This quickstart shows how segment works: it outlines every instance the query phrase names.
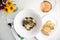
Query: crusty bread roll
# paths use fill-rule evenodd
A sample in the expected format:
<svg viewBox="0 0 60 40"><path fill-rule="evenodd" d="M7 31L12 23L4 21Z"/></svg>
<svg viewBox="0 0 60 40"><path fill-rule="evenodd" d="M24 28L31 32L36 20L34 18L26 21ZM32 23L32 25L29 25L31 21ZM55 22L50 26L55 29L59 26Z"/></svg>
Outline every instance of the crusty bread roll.
<svg viewBox="0 0 60 40"><path fill-rule="evenodd" d="M48 36L54 28L55 24L53 23L49 20L43 25L43 28L41 30L42 33Z"/></svg>

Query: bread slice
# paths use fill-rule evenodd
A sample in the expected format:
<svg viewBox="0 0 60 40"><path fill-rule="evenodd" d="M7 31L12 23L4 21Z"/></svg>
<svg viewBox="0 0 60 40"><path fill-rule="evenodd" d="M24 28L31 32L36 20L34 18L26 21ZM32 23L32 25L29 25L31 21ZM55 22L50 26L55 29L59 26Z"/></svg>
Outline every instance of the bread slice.
<svg viewBox="0 0 60 40"><path fill-rule="evenodd" d="M42 33L48 36L54 28L55 24L53 23L49 20L43 25L43 28L41 30Z"/></svg>

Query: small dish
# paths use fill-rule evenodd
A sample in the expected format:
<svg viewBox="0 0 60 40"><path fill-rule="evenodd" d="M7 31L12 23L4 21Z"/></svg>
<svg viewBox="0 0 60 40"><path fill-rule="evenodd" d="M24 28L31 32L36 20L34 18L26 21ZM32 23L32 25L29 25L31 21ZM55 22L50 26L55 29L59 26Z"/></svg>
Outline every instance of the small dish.
<svg viewBox="0 0 60 40"><path fill-rule="evenodd" d="M56 25L58 25L56 24L57 22L56 22L56 19L54 19L53 17L46 16L42 19L42 28L43 28L43 25L46 25L46 23L50 21L51 24L50 24L51 26L48 26L54 28L50 30L51 32L50 32L48 37L50 36L53 36L55 28L56 29ZM53 27L52 25L54 25ZM46 28L48 28L46 27ZM48 24L49 25L49 24ZM47 30L47 29L46 29ZM49 32L49 31L48 31ZM44 35L44 34L43 35ZM46 36L46 35L45 36Z"/></svg>
<svg viewBox="0 0 60 40"><path fill-rule="evenodd" d="M40 39L41 38L41 40L48 40L56 35L55 33L56 32L56 28L57 28L57 22L55 18L48 15L48 16L46 16L42 19L42 27L40 28L40 31L39 34L37 36L38 39ZM47 36L42 33L41 30L43 28L43 25L49 20L51 20L51 22L55 24L54 29L51 31L51 33L49 34L49 36ZM40 36L39 35L40 35ZM38 36L39 36L39 37Z"/></svg>
<svg viewBox="0 0 60 40"><path fill-rule="evenodd" d="M40 7L42 3L42 2L46 1L50 3L52 7L50 11L47 12L42 12L44 13L48 14L50 12L55 8L56 4L56 0L52 1L53 0L42 0L44 1L40 2ZM41 13L42 11L40 9Z"/></svg>

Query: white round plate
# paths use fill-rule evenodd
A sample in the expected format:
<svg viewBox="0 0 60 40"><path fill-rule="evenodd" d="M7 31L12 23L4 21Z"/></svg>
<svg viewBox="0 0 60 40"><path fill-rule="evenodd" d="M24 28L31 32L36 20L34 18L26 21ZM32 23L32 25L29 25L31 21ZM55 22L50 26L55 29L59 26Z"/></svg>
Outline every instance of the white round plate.
<svg viewBox="0 0 60 40"><path fill-rule="evenodd" d="M40 16L36 11L28 9L29 10L23 10L17 14L14 20L14 27L16 32L20 35L24 37L30 38L28 37L33 37L38 34L40 28L42 23L41 17ZM33 17L36 21L36 26L34 28L29 31L27 30L23 27L22 22L25 17Z"/></svg>
<svg viewBox="0 0 60 40"><path fill-rule="evenodd" d="M59 35L58 33L56 33L58 29L58 22L57 19L54 16L57 16L52 14L52 15L48 15L44 17L44 18L42 19L42 27L41 28L43 27L44 24L49 20L51 20L53 24L54 23L55 24L54 30L53 29L49 36L44 35L41 31L41 29L40 29L40 33L36 36L39 40L55 40L60 38L58 38L57 34ZM53 15L53 16L52 15Z"/></svg>
<svg viewBox="0 0 60 40"><path fill-rule="evenodd" d="M42 34L43 36L46 36L46 38L48 38L54 36L54 31L55 31L57 25L57 22L55 18L49 16L46 16L42 19L42 28L43 28L43 26L49 19L51 22L54 23L55 26L54 26L54 30L53 29L49 36L46 36L46 35ZM41 31L40 32L42 33ZM40 29L41 30L41 29Z"/></svg>

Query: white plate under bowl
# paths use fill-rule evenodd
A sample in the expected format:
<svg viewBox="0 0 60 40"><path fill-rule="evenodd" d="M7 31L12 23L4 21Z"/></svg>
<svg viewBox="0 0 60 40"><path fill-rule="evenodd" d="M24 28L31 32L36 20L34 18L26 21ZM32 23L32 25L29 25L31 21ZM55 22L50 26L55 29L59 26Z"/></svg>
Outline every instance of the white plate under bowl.
<svg viewBox="0 0 60 40"><path fill-rule="evenodd" d="M40 16L36 11L29 9L27 10L23 10L17 14L14 20L14 27L16 32L20 35L24 37L30 38L28 37L33 37L38 33L42 23L42 21ZM29 31L25 29L22 25L22 20L26 17L32 17L36 20L36 24L37 24L34 28Z"/></svg>

